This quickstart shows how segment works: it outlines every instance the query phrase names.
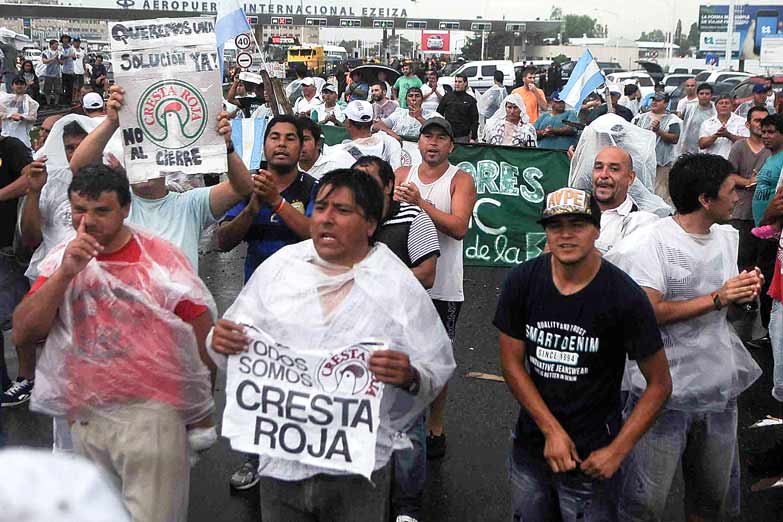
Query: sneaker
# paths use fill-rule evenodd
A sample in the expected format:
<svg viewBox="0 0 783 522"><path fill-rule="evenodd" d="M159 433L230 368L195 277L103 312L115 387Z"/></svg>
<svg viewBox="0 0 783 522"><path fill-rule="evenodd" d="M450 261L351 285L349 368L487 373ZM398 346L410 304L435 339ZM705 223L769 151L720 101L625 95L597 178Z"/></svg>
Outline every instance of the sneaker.
<svg viewBox="0 0 783 522"><path fill-rule="evenodd" d="M248 459L241 467L234 472L230 478L229 485L236 490L244 490L249 489L258 484L260 480L260 476L258 472L258 465L259 465L257 457L253 456Z"/></svg>
<svg viewBox="0 0 783 522"><path fill-rule="evenodd" d="M768 334L760 338L749 340L745 342L747 347L753 349L771 349L771 340Z"/></svg>
<svg viewBox="0 0 783 522"><path fill-rule="evenodd" d="M750 454L747 459L748 469L753 474L764 476L770 476L783 474L783 441L779 441L773 447L766 451Z"/></svg>
<svg viewBox="0 0 783 522"><path fill-rule="evenodd" d="M444 458L446 449L446 439L445 432L437 436L430 433L427 437L426 443L427 447L427 458L428 460Z"/></svg>
<svg viewBox="0 0 783 522"><path fill-rule="evenodd" d="M418 520L410 516L406 515L399 515L398 517L397 515L395 522L418 522Z"/></svg>
<svg viewBox="0 0 783 522"><path fill-rule="evenodd" d="M34 384L34 380L29 380L22 378L18 378L0 397L0 406L5 407L11 407L21 405L29 401Z"/></svg>

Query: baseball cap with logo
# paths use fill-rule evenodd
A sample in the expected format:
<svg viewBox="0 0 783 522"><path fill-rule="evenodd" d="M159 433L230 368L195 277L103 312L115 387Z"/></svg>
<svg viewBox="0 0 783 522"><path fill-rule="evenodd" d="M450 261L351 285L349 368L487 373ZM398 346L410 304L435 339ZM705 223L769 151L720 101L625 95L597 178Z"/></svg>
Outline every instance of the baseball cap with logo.
<svg viewBox="0 0 783 522"><path fill-rule="evenodd" d="M301 81L301 85L306 86L311 86L315 85L314 79L311 77L306 77Z"/></svg>
<svg viewBox="0 0 783 522"><path fill-rule="evenodd" d="M335 86L331 83L326 83L322 86L321 90L322 92L326 91L333 92L337 92L337 90Z"/></svg>
<svg viewBox="0 0 783 522"><path fill-rule="evenodd" d="M763 84L758 83L760 84L755 84L752 90L752 93L754 94L765 93L766 93L770 90Z"/></svg>
<svg viewBox="0 0 783 522"><path fill-rule="evenodd" d="M85 94L82 101L82 105L84 109L94 110L104 108L104 103L103 99L99 94L94 92L89 93Z"/></svg>
<svg viewBox="0 0 783 522"><path fill-rule="evenodd" d="M592 222L595 226L600 227L601 211L597 201L590 192L569 187L565 187L549 193L545 196L541 217L538 222L544 226L549 219L561 216L580 216Z"/></svg>
<svg viewBox="0 0 783 522"><path fill-rule="evenodd" d="M348 103L343 111L346 117L352 121L361 122L371 122L373 119L373 110L372 106L369 102L362 100L355 100Z"/></svg>

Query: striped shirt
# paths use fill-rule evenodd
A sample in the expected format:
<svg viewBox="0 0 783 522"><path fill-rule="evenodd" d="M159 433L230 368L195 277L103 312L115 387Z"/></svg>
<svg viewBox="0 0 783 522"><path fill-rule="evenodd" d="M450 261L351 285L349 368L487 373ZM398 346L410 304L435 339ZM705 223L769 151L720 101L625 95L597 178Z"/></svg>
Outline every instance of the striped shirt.
<svg viewBox="0 0 783 522"><path fill-rule="evenodd" d="M438 236L434 223L427 213L417 206L396 201L392 203L391 216L383 222L375 235L375 239L387 245L407 266L412 268L417 266L430 257L440 255Z"/></svg>

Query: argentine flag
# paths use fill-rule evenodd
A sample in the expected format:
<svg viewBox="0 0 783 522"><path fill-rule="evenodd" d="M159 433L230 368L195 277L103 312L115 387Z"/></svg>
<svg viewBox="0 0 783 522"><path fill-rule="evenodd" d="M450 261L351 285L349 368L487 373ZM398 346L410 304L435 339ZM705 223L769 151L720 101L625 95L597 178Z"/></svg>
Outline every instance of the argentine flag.
<svg viewBox="0 0 783 522"><path fill-rule="evenodd" d="M587 48L575 66L566 85L560 92L560 99L577 111L580 109L582 103L587 96L601 85L605 83L605 78L603 74L595 61L591 52Z"/></svg>
<svg viewBox="0 0 783 522"><path fill-rule="evenodd" d="M231 138L235 149L239 154L248 170L258 170L263 159L263 149L264 135L267 123L267 118L233 118L231 122L232 133Z"/></svg>
<svg viewBox="0 0 783 522"><path fill-rule="evenodd" d="M243 9L238 0L218 0L215 28L221 76L221 80L223 76L223 56L224 46L227 41L234 39L238 35L252 30L248 22Z"/></svg>

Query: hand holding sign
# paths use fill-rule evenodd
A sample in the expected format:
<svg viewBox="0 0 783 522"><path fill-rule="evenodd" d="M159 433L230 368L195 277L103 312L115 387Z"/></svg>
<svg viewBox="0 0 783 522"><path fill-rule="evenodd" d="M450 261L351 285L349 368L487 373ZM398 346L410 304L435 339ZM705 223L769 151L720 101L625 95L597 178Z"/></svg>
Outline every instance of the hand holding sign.
<svg viewBox="0 0 783 522"><path fill-rule="evenodd" d="M218 122L217 127L217 132L224 137L227 146L231 146L231 130L230 115L227 111L223 111L218 114L217 119Z"/></svg>
<svg viewBox="0 0 783 522"><path fill-rule="evenodd" d="M69 277L73 277L83 270L91 260L99 254L103 250L103 246L91 235L86 230L85 218L81 216L77 231L77 235L66 247L60 268L65 275Z"/></svg>
<svg viewBox="0 0 783 522"><path fill-rule="evenodd" d="M226 355L232 355L241 353L247 351L250 340L244 333L244 329L241 325L225 319L219 319L213 330L212 345L212 349L217 352Z"/></svg>
<svg viewBox="0 0 783 522"><path fill-rule="evenodd" d="M109 90L110 96L106 104L107 119L113 123L119 126L119 116L118 114L124 104L124 89L116 84L111 86Z"/></svg>
<svg viewBox="0 0 783 522"><path fill-rule="evenodd" d="M381 382L402 387L409 385L415 378L415 372L410 362L408 355L402 352L391 350L378 350L373 352L369 360L369 368Z"/></svg>

